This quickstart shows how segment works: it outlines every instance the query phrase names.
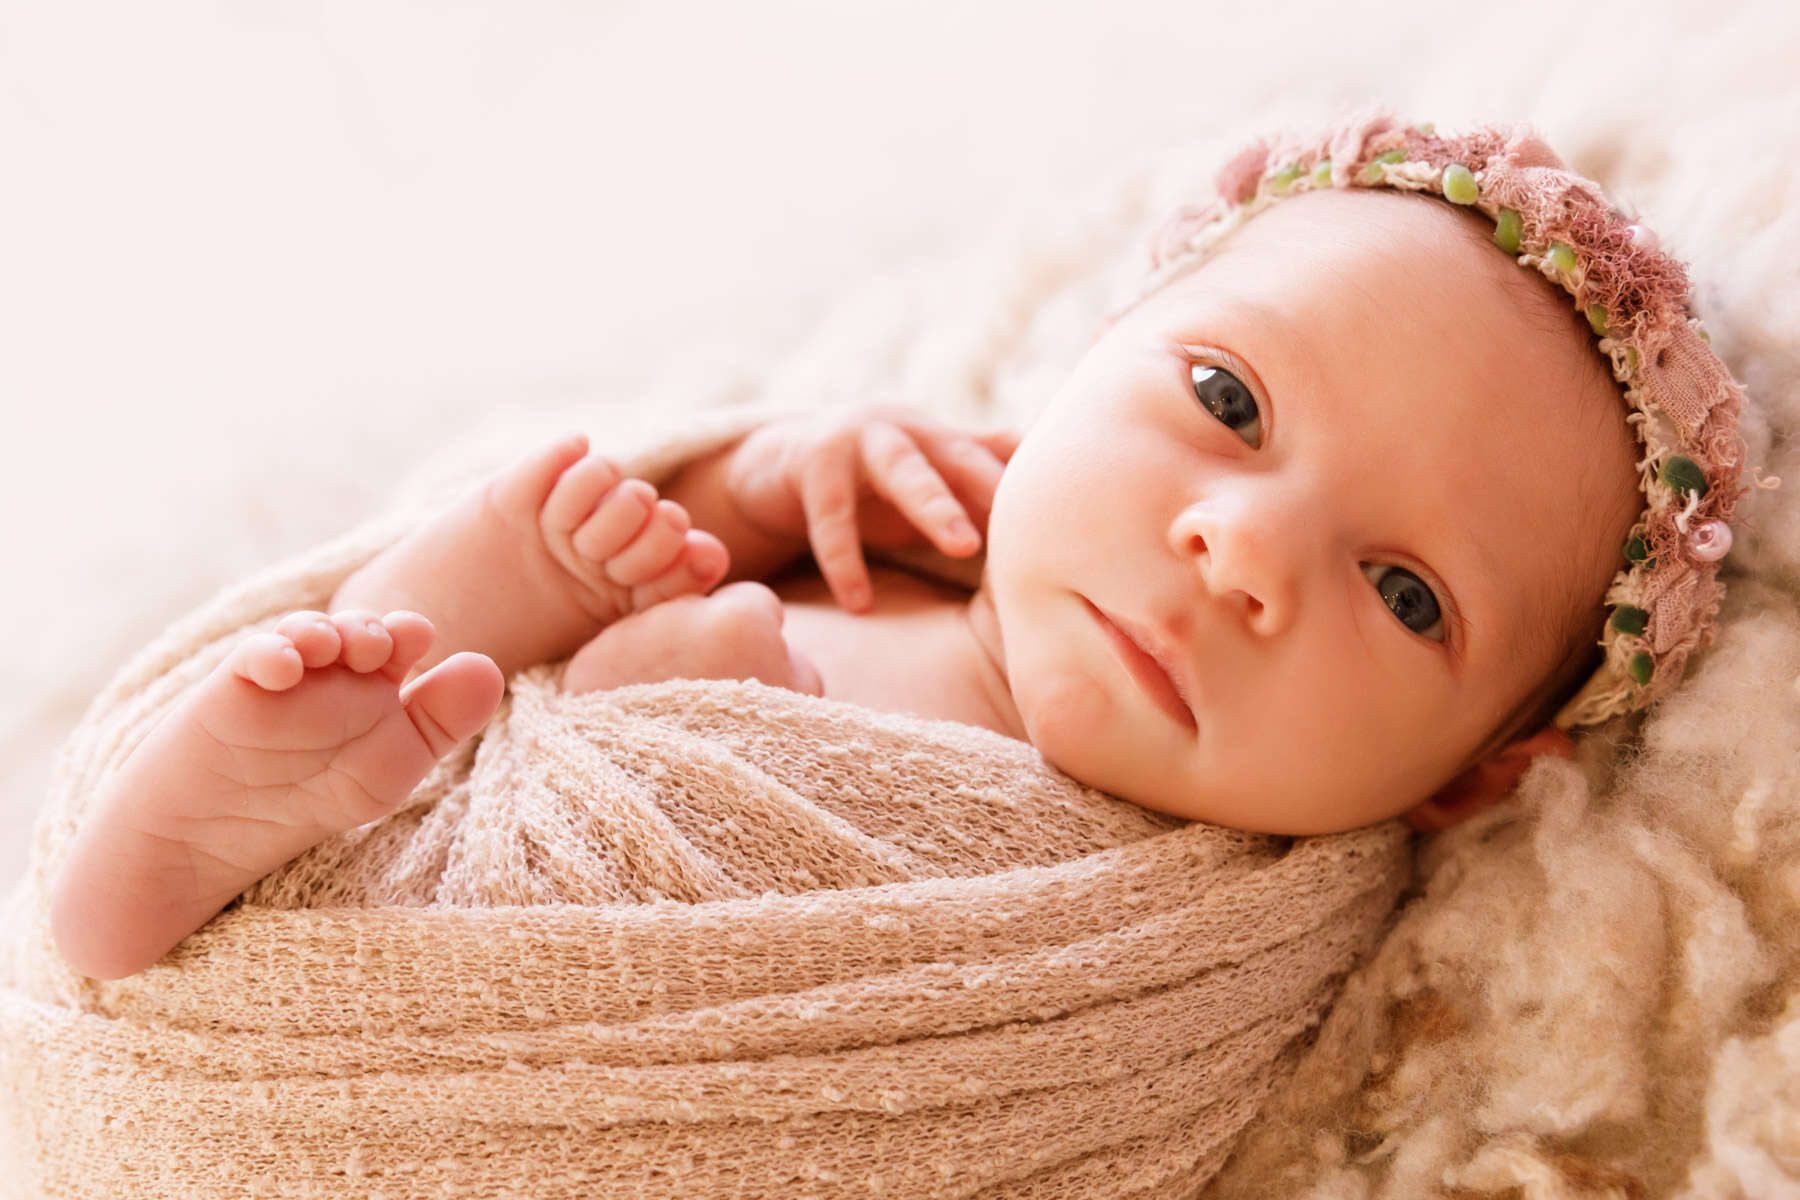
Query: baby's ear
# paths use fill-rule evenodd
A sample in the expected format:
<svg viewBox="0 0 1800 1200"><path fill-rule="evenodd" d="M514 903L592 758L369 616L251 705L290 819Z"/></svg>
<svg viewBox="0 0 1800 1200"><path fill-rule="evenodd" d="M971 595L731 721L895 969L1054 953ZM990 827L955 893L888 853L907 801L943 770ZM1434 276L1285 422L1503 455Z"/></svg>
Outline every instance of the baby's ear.
<svg viewBox="0 0 1800 1200"><path fill-rule="evenodd" d="M1504 799L1511 793L1519 778L1534 759L1542 754L1571 759L1574 745L1566 732L1548 725L1529 737L1509 743L1455 777L1431 798L1404 814L1409 825L1426 833L1449 828L1477 812Z"/></svg>

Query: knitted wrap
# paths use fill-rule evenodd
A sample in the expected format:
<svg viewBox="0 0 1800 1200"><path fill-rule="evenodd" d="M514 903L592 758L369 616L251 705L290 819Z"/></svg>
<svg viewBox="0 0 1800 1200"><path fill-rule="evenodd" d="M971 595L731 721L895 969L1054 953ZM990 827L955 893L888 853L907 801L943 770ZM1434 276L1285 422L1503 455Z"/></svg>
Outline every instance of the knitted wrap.
<svg viewBox="0 0 1800 1200"><path fill-rule="evenodd" d="M146 973L105 984L74 975L49 944L45 892L90 795L158 720L246 634L329 598L339 581L406 529L391 521L287 563L212 602L144 650L97 701L64 752L57 791L39 826L31 874L0 916L0 1195L26 1197L768 1197L1116 1197L1189 1194L1217 1171L1265 1098L1287 1077L1345 976L1373 947L1410 872L1410 838L1399 824L1297 842L1184 823L1084 788L1049 767L1029 745L974 727L895 714L743 682L686 680L564 695L551 665L522 673L484 734L440 763L398 814L319 845L263 881Z"/></svg>
<svg viewBox="0 0 1800 1200"><path fill-rule="evenodd" d="M1637 467L1646 505L1621 552L1621 566L1605 597L1612 611L1600 639L1605 661L1554 718L1560 728L1589 725L1648 705L1678 683L1689 655L1711 643L1723 588L1715 576L1731 544L1730 519L1746 488L1740 484L1746 452L1738 427L1742 393L1693 314L1686 268L1660 249L1656 234L1612 205L1597 184L1568 170L1540 138L1524 127L1483 127L1451 136L1426 125L1403 126L1385 112L1353 117L1319 134L1250 143L1217 175L1217 198L1182 209L1157 236L1145 294L1198 265L1231 231L1278 199L1318 188L1382 187L1421 192L1478 210L1495 221L1495 245L1564 290L1587 319L1616 379L1643 452Z"/></svg>

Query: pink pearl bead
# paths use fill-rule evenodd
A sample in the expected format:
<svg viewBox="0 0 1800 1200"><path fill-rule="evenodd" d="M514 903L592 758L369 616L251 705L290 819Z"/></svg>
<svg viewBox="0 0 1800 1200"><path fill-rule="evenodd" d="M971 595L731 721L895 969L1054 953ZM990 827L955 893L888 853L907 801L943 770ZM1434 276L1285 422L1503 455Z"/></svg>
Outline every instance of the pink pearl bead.
<svg viewBox="0 0 1800 1200"><path fill-rule="evenodd" d="M1634 223L1626 229L1634 245L1642 249L1654 252L1660 248L1660 240L1655 231L1645 225Z"/></svg>
<svg viewBox="0 0 1800 1200"><path fill-rule="evenodd" d="M1696 559L1706 562L1717 562L1728 554L1732 546L1733 536L1729 527L1723 521L1711 520L1699 524L1687 534L1686 545L1689 552Z"/></svg>

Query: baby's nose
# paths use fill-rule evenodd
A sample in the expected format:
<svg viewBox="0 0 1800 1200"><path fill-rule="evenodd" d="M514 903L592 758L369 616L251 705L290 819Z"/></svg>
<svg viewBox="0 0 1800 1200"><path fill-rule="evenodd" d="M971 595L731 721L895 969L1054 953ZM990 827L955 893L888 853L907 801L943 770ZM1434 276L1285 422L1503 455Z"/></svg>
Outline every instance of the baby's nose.
<svg viewBox="0 0 1800 1200"><path fill-rule="evenodd" d="M1170 546L1192 566L1208 595L1235 611L1251 631L1268 637L1289 628L1298 612L1301 576L1297 538L1271 521L1247 512L1233 512L1197 504L1184 509L1170 525Z"/></svg>

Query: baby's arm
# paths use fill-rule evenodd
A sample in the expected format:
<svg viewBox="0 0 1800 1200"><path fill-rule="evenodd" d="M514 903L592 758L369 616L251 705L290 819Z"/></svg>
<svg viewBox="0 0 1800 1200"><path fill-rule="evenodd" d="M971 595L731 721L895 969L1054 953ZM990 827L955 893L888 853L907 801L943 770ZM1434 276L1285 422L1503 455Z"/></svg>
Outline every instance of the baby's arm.
<svg viewBox="0 0 1800 1200"><path fill-rule="evenodd" d="M419 674L458 651L476 651L492 658L506 676L535 663L566 657L611 621L675 596L706 591L726 573L729 554L716 536L695 528L686 511L641 479L625 479L614 463L587 452L586 438L575 435L561 439L508 469L355 572L333 595L328 608L422 612L437 628L436 642L414 671Z"/></svg>
<svg viewBox="0 0 1800 1200"><path fill-rule="evenodd" d="M615 620L678 596L702 594L723 580L763 580L811 549L827 582L847 609L863 612L871 602L861 546L906 547L928 541L949 556L973 555L1004 463L1017 441L1011 433L972 434L951 430L918 413L886 409L770 422L723 450L688 463L658 490L643 479L624 479L612 462L588 453L585 437L566 437L511 468L353 574L332 596L330 610L420 611L436 625L438 638L415 674L464 649L488 655L507 676L531 664L567 657Z"/></svg>

